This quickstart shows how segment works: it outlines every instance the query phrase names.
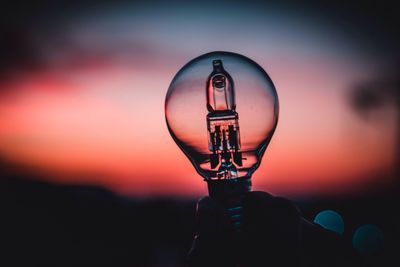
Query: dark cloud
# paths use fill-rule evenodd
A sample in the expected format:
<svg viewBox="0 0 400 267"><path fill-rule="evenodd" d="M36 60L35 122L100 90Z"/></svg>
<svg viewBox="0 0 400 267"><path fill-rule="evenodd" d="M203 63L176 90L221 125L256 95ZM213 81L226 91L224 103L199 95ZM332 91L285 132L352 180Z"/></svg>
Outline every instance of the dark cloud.
<svg viewBox="0 0 400 267"><path fill-rule="evenodd" d="M344 25L355 38L365 39L366 45L372 46L377 50L398 55L400 33L397 24L397 13L393 3L386 1L381 1L377 4L371 4L367 1L300 1L282 1L278 4L267 1L221 1L217 3L208 1L186 3L182 1L168 1L168 5L165 1L112 1L72 1L61 0L55 1L43 0L41 1L9 1L4 3L0 12L0 73L10 68L32 68L41 64L41 59L33 44L33 40L36 36L38 30L53 28L52 34L57 33L54 29L56 22L77 17L84 12L89 13L94 10L128 6L135 10L145 10L148 14L149 20L157 19L150 11L149 7L165 8L165 13L170 8L190 9L197 5L204 5L210 8L221 8L221 6L253 6L260 10L267 9L272 5L283 13L295 10L302 13L306 16L322 17L338 25Z"/></svg>

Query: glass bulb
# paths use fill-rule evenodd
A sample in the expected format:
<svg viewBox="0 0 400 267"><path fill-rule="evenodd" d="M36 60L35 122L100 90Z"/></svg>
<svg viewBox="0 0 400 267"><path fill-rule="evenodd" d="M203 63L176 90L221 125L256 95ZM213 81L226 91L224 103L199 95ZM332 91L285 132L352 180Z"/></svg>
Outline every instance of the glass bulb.
<svg viewBox="0 0 400 267"><path fill-rule="evenodd" d="M172 80L167 93L165 104L165 113L167 125L170 133L177 144L189 159L199 174L208 182L219 181L231 182L244 181L249 182L253 173L259 166L263 155L269 143L277 124L279 107L277 94L273 83L268 75L257 63L246 57L238 54L227 52L212 52L193 59L183 67Z"/></svg>

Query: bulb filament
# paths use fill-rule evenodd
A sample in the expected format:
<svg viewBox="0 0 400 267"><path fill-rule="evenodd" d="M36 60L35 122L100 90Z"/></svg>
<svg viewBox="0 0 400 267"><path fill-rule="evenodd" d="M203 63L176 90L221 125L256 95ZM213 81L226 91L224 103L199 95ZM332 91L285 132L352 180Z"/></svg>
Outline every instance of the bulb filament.
<svg viewBox="0 0 400 267"><path fill-rule="evenodd" d="M212 169L218 169L217 174L217 179L230 179L238 177L237 166L242 166L242 154L240 151L240 134L239 129L238 114L235 110L236 106L235 104L234 85L232 78L224 68L221 60L213 60L213 70L208 79L207 84L207 108L209 112L207 116L208 141L210 153L210 164Z"/></svg>

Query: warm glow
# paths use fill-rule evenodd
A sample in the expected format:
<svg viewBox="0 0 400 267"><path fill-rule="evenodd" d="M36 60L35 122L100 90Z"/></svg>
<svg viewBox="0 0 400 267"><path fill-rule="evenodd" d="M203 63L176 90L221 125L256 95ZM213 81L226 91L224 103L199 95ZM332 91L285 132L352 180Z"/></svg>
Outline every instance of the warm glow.
<svg viewBox="0 0 400 267"><path fill-rule="evenodd" d="M57 181L101 184L126 193L168 193L199 194L205 190L205 186L188 161L174 144L167 131L164 119L163 108L164 96L170 80L161 71L155 80L143 73L137 76L133 75L134 70L127 68L113 68L93 70L83 80L79 79L80 71L63 76L46 73L29 74L23 81L1 85L6 89L0 100L0 148L3 154L16 161L47 170ZM362 181L367 172L390 166L393 139L385 138L387 131L372 131L367 135L354 137L343 121L348 116L335 87L342 85L330 83L325 90L312 90L293 79L281 79L279 70L274 74L281 102L281 112L277 130L263 162L254 179L255 186L274 191L300 192L310 190L328 190ZM301 78L316 72L303 67ZM316 89L321 85L314 83L312 89ZM320 77L327 74L320 72Z"/></svg>
<svg viewBox="0 0 400 267"><path fill-rule="evenodd" d="M206 185L170 137L164 118L164 99L173 75L188 61L206 52L223 49L243 54L258 62L270 75L278 92L280 107L278 126L259 169L254 175L254 187L281 195L355 191L376 181L370 180L374 173L391 172L394 156L395 129L394 110L386 109L383 120L377 125L363 124L346 103L345 93L352 85L370 75L376 62L353 49L344 40L318 38L320 32L310 26L289 20L288 25L279 22L254 25L241 25L240 32L217 39L226 27L222 24L217 30L195 23L188 25L190 33L196 32L199 36L187 35L167 26L162 33L159 23L179 23L179 16L172 15L164 20L142 21L147 18L128 14L125 20L133 19L127 25L120 16L104 16L104 22L122 19L118 31L98 30L90 19L75 22L80 27L65 27L60 30L70 45L63 49L49 45L43 57L44 64L33 70L10 71L14 78L0 81L0 155L11 162L34 168L50 181L65 183L84 183L104 186L125 194L166 194L199 195L206 193ZM241 123L240 134L243 141L247 134L246 125ZM241 114L240 106L248 103L237 98L237 112ZM298 40L290 25L305 36ZM279 31L271 26L267 29L258 25L282 25ZM147 25L144 31L141 27L132 29L132 25ZM278 17L259 16L261 21ZM230 21L229 27L235 26L235 21ZM200 112L208 114L205 106ZM253 125L257 123L256 119L248 124ZM210 42L219 39L223 39L218 43Z"/></svg>

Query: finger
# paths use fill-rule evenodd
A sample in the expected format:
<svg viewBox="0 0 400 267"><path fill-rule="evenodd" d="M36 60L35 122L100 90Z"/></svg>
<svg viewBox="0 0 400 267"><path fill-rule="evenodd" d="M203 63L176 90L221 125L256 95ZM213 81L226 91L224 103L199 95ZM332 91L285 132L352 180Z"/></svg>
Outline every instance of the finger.
<svg viewBox="0 0 400 267"><path fill-rule="evenodd" d="M216 200L210 197L205 197L198 201L196 212L196 234L190 251L188 257L188 266L232 266L229 255L230 249L232 243L230 242L229 221L224 206Z"/></svg>
<svg viewBox="0 0 400 267"><path fill-rule="evenodd" d="M198 234L206 235L211 237L212 236L218 235L227 230L225 226L230 222L227 216L226 210L222 203L215 199L211 197L204 197L198 201L196 211L196 229Z"/></svg>
<svg viewBox="0 0 400 267"><path fill-rule="evenodd" d="M292 257L297 254L299 242L300 224L300 214L296 206L288 200L283 198L273 196L267 193L255 191L246 194L243 203L243 226L242 241L245 261L249 261L251 266L258 266L257 263L267 261L272 264L288 264L296 259ZM293 255L288 258L287 255Z"/></svg>

